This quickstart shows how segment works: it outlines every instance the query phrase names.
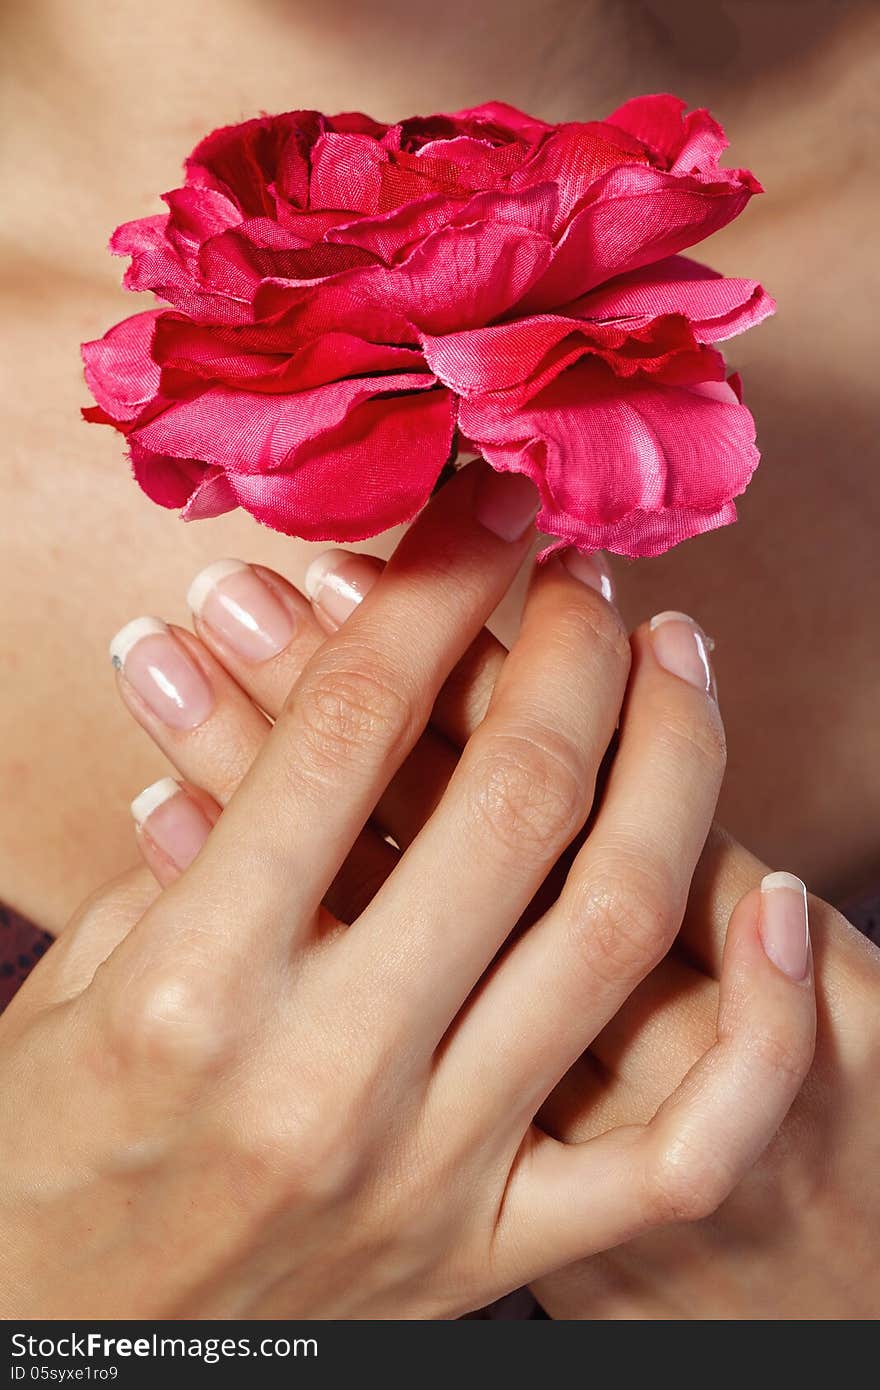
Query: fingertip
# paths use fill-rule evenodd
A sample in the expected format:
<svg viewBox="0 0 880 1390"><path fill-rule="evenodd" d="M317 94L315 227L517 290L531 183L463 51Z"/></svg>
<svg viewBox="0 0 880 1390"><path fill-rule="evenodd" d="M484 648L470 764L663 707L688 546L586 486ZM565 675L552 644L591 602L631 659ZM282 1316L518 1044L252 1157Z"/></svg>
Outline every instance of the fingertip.
<svg viewBox="0 0 880 1390"><path fill-rule="evenodd" d="M215 820L206 804L206 795L170 777L163 777L143 790L130 804L139 845L146 861L163 886L178 876L192 863L208 838Z"/></svg>
<svg viewBox="0 0 880 1390"><path fill-rule="evenodd" d="M382 574L384 566L381 561L370 555L338 548L333 548L323 552L312 560L305 574L304 585L316 617L326 631L335 632L348 619L370 591Z"/></svg>
<svg viewBox="0 0 880 1390"><path fill-rule="evenodd" d="M603 552L585 553L574 547L569 547L559 552L558 558L560 563L570 576L598 593L610 604L615 603L615 591L612 573L606 557Z"/></svg>
<svg viewBox="0 0 880 1390"><path fill-rule="evenodd" d="M741 941L748 942L755 954L757 963L768 963L787 980L796 983L808 982L811 974L811 953L807 889L802 880L791 873L776 871L767 874L738 901L730 915L725 952Z"/></svg>
<svg viewBox="0 0 880 1390"><path fill-rule="evenodd" d="M806 886L799 878L787 872L776 872L765 875L760 886L760 938L768 959L786 976L797 983L806 980L810 967L810 946L809 917Z"/></svg>

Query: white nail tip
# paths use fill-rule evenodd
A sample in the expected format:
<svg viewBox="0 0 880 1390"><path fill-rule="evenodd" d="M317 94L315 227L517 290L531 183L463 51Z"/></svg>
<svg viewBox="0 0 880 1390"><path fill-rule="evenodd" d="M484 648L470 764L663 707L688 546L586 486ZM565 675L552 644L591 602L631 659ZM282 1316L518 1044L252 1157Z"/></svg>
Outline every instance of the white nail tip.
<svg viewBox="0 0 880 1390"><path fill-rule="evenodd" d="M762 879L760 887L762 892L769 892L779 889L791 889L806 896L806 887L802 880L790 873L780 871L768 874Z"/></svg>
<svg viewBox="0 0 880 1390"><path fill-rule="evenodd" d="M123 669L126 658L135 645L147 636L167 634L168 630L167 626L162 620L151 617L142 617L134 620L126 625L115 635L110 644L109 651L111 663L118 670Z"/></svg>
<svg viewBox="0 0 880 1390"><path fill-rule="evenodd" d="M304 576L304 586L309 599L315 601L328 573L337 567L342 560L348 558L349 552L339 549L331 549L318 556L309 565Z"/></svg>
<svg viewBox="0 0 880 1390"><path fill-rule="evenodd" d="M137 826L143 826L155 810L182 790L179 784L171 777L164 777L144 789L131 803L131 813Z"/></svg>
<svg viewBox="0 0 880 1390"><path fill-rule="evenodd" d="M658 614L651 618L649 626L652 632L662 625L668 622L683 622L687 624L691 627L696 627L694 620L688 615L681 612L673 611L666 611Z"/></svg>
<svg viewBox="0 0 880 1390"><path fill-rule="evenodd" d="M224 579L231 575L249 569L248 565L241 560L230 558L217 560L205 568L193 579L187 594L187 602L191 611L198 616L209 593Z"/></svg>

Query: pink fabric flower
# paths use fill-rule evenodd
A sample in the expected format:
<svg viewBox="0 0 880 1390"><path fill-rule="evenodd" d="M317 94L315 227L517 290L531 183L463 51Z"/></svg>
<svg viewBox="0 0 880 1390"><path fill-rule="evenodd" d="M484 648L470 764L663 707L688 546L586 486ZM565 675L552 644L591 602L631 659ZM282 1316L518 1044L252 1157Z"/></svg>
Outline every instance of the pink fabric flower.
<svg viewBox="0 0 880 1390"><path fill-rule="evenodd" d="M186 185L165 195L166 213L125 224L113 236L110 249L132 259L123 281L131 290L150 290L169 306L134 315L83 347L86 379L98 405L83 413L126 434L135 477L149 497L193 520L242 506L267 526L311 539L357 540L412 518L428 499L446 460L462 445L481 453L495 469L527 473L542 494L538 524L562 543L646 556L735 518L733 499L744 490L758 461L752 420L713 345L765 318L774 304L755 281L725 278L679 253L732 220L760 187L749 172L719 167L726 138L708 114L665 94L631 100L603 122L550 125L499 103L385 126L359 114L285 113L216 131L200 143L186 164Z"/></svg>

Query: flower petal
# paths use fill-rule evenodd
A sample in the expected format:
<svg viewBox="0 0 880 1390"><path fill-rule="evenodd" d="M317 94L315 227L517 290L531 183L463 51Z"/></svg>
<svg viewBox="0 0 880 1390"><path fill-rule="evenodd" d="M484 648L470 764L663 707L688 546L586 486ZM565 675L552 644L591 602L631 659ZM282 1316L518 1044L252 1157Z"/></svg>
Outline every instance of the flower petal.
<svg viewBox="0 0 880 1390"><path fill-rule="evenodd" d="M551 247L546 236L514 224L489 221L465 226L447 226L424 239L402 263L392 266L374 265L356 268L312 288L266 279L256 294L254 305L257 318L272 318L290 310L310 321L362 333L361 325L372 313L434 334L484 324L506 312L540 276L550 261ZM396 335L388 341L407 341Z"/></svg>
<svg viewBox="0 0 880 1390"><path fill-rule="evenodd" d="M587 361L562 374L523 410L507 409L493 397L461 402L460 429L496 468L525 472L540 489L543 504L537 524L550 534L587 549L606 548L634 556L655 554L727 516L731 500L745 489L758 462L752 417L728 384L715 382L666 385L643 379L619 382L602 363Z"/></svg>
<svg viewBox="0 0 880 1390"><path fill-rule="evenodd" d="M558 193L557 231L565 223L574 208L600 176L627 164L647 164L647 155L639 142L630 138L623 132L597 122L587 123L566 123L555 128L538 147L532 156L510 179L510 189L518 190L539 183L551 182L556 188Z"/></svg>
<svg viewBox="0 0 880 1390"><path fill-rule="evenodd" d="M164 507L177 509L186 505L203 480L208 471L203 463L192 459L179 459L156 454L142 446L133 436L129 441L129 455L134 476L139 485L151 500Z"/></svg>
<svg viewBox="0 0 880 1390"><path fill-rule="evenodd" d="M131 262L123 278L124 287L133 291L149 291L200 321L223 323L246 322L251 316L250 305L216 291L202 283L198 267L196 244L179 239L176 246L168 237L170 214L136 219L117 228L109 242L112 254L131 256Z"/></svg>
<svg viewBox="0 0 880 1390"><path fill-rule="evenodd" d="M162 371L162 393L167 397L192 394L194 385L200 389L210 383L265 392L288 393L309 389L341 378L411 370L424 375L424 357L418 350L367 341L350 333L330 332L304 342L293 335L287 350L275 351L271 333L267 333L266 351L256 352L244 336L232 328L223 333L210 326L196 324L184 316L166 312L158 321L152 352Z"/></svg>
<svg viewBox="0 0 880 1390"><path fill-rule="evenodd" d="M216 190L231 198L246 216L272 215L273 203L268 187L281 173L282 189L288 197L295 198L308 190L308 150L324 129L325 119L320 113L312 111L292 111L273 116L264 116L216 130L200 141L186 162L187 182Z"/></svg>
<svg viewBox="0 0 880 1390"><path fill-rule="evenodd" d="M506 190L465 194L455 198L442 194L435 194L386 213L338 225L327 231L326 241L359 247L379 257L389 266L407 259L418 243L447 227L462 227L485 223L510 224L543 235L555 218L558 196L555 184L544 183L518 192Z"/></svg>
<svg viewBox="0 0 880 1390"><path fill-rule="evenodd" d="M536 312L568 303L605 281L671 255L699 241L725 225L740 213L755 190L748 184L735 179L713 182L690 176L681 176L634 164L613 169L596 181L555 249L549 269L517 306L518 312Z"/></svg>
<svg viewBox="0 0 880 1390"><path fill-rule="evenodd" d="M683 314L688 320L698 342L710 343L722 341L755 325L775 311L775 302L756 281L726 278L710 268L684 256L673 256L607 282L567 307L566 312L578 317L605 320L633 319L646 321L661 314Z"/></svg>
<svg viewBox="0 0 880 1390"><path fill-rule="evenodd" d="M239 504L264 524L282 532L312 540L358 541L412 519L428 500L449 453L455 422L455 399L449 392L436 390L388 399L371 398L363 402L338 426L300 448L282 471L266 474L229 473L228 482Z"/></svg>
<svg viewBox="0 0 880 1390"><path fill-rule="evenodd" d="M721 127L705 109L698 109L686 114L687 103L669 94L658 94L634 98L626 102L607 118L607 122L638 138L652 151L658 167L686 173L696 170L705 173L717 173L720 157L729 144Z"/></svg>
<svg viewBox="0 0 880 1390"><path fill-rule="evenodd" d="M391 396L404 392L425 392L437 384L433 375L402 374L341 380L309 390L281 396L215 386L190 399L173 402L163 412L136 429L134 437L152 453L182 458L193 457L236 473L262 473L284 468L303 446L337 428L360 405L377 397L383 410L392 412Z"/></svg>
<svg viewBox="0 0 880 1390"><path fill-rule="evenodd" d="M182 519L188 521L210 519L236 509L238 505L237 498L227 476L221 469L213 468L205 471L200 481L184 506L181 513Z"/></svg>
<svg viewBox="0 0 880 1390"><path fill-rule="evenodd" d="M529 391L516 394L518 404L580 357L591 355L605 360L619 376L629 376L638 371L655 371L667 365L672 357L684 352L694 353L697 345L685 318L677 314L633 322L597 322L561 315L538 315L472 330L437 336L422 334L421 339L426 361L438 378L464 398L528 387ZM564 345L564 353L554 351Z"/></svg>
<svg viewBox="0 0 880 1390"><path fill-rule="evenodd" d="M498 130L528 141L534 140L554 129L553 125L530 115L506 103L499 101L491 101L475 107L459 110L448 118L458 125L488 125Z"/></svg>
<svg viewBox="0 0 880 1390"><path fill-rule="evenodd" d="M115 422L128 422L134 420L159 391L160 371L150 352L156 327L163 311L151 310L130 317L113 326L101 339L83 343L81 350L86 381L97 402Z"/></svg>
<svg viewBox="0 0 880 1390"><path fill-rule="evenodd" d="M210 237L241 224L242 216L235 204L223 194L208 188L185 187L172 190L162 195L170 214L166 230L170 240L179 248L182 241L199 246Z"/></svg>
<svg viewBox="0 0 880 1390"><path fill-rule="evenodd" d="M327 132L319 137L312 150L309 195L310 209L339 209L375 213L383 210L381 196L384 170L389 162L388 154L371 135Z"/></svg>

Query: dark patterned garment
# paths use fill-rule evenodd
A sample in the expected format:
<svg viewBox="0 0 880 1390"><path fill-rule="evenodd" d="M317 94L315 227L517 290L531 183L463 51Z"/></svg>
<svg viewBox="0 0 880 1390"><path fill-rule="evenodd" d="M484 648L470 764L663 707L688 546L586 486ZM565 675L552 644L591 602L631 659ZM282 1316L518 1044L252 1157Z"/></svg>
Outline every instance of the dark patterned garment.
<svg viewBox="0 0 880 1390"><path fill-rule="evenodd" d="M49 934L34 927L12 910L0 904L0 1011L4 1008L18 988L52 943L53 939Z"/></svg>

